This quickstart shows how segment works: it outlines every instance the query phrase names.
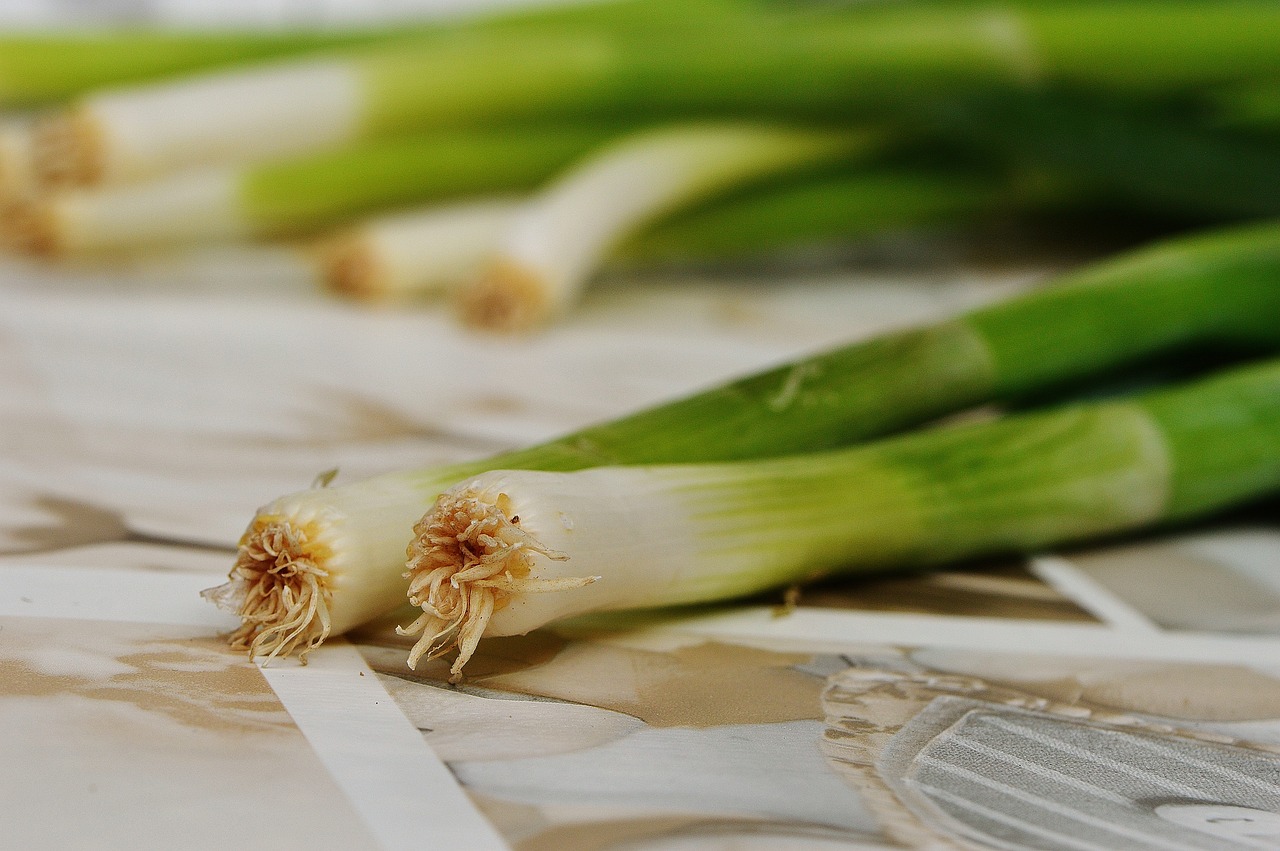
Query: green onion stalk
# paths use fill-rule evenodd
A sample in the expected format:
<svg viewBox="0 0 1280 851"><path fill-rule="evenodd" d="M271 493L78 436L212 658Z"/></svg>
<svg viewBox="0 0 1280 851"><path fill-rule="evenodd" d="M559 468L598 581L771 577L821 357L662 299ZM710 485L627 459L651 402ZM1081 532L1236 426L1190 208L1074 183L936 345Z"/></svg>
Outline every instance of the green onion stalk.
<svg viewBox="0 0 1280 851"><path fill-rule="evenodd" d="M639 26L663 22L676 13L695 20L702 15L734 13L747 5L736 0L700 0L675 3L670 0L594 0L498 10L469 11L466 15L407 22L395 26L375 25L328 27L189 29L143 26L56 30L11 31L0 35L0 109L18 109L50 104L110 86L141 83L194 72L338 48L402 41L444 40L479 33L518 33L528 28L583 26Z"/></svg>
<svg viewBox="0 0 1280 851"><path fill-rule="evenodd" d="M654 221L740 187L782 175L842 163L863 161L884 149L886 134L877 131L816 129L774 123L707 121L663 126L635 132L590 155L543 188L517 212L487 262L484 272L459 290L458 298L465 319L473 326L500 331L524 331L543 324L573 303L613 247Z"/></svg>
<svg viewBox="0 0 1280 851"><path fill-rule="evenodd" d="M941 134L954 142L968 142L989 156L1001 157L1076 184L1082 194L1135 211L1202 222L1280 216L1280 156L1273 141L1206 125L1188 106L1148 105L1117 99L1101 99L1086 93L1057 91L1030 94L1009 91L956 99L917 110L907 119L918 132Z"/></svg>
<svg viewBox="0 0 1280 851"><path fill-rule="evenodd" d="M1242 354L1276 351L1280 341L1275 317L1280 311L1280 224L1270 223L1169 241L1073 272L1039 290L932 324L888 334L815 355L533 447L454 465L394 472L358 482L289 494L261 507L243 535L227 584L205 591L206 598L238 614L243 621L230 640L253 656L303 655L326 639L398 608L404 601L404 555L414 527L446 488L489 469L568 471L601 466L741 460L831 449L902 431L987 402L1027 400L1127 367L1170 358L1211 345Z"/></svg>
<svg viewBox="0 0 1280 851"><path fill-rule="evenodd" d="M439 132L429 136L386 139L344 150L277 162L187 172L149 182L116 187L69 189L13 206L0 221L7 243L31 254L65 255L117 252L177 244L305 234L376 209L501 190L529 190L609 138L616 127L563 127Z"/></svg>
<svg viewBox="0 0 1280 851"><path fill-rule="evenodd" d="M409 666L458 650L450 672L456 681L483 635L519 635L563 618L600 611L666 606L722 600L837 574L933 566L978 555L1032 552L1053 546L1194 519L1280 490L1280 361L1268 361L1134 399L1078 405L987 422L926 430L849 449L780 458L701 464L604 467L574 472L489 471L447 490L418 525L408 556L409 599L423 614L401 634L422 636L409 654Z"/></svg>
<svg viewBox="0 0 1280 851"><path fill-rule="evenodd" d="M1274 140L1280 129L1280 94L1277 90L1276 77L1215 89L1206 94L1207 106L1201 106L1208 114L1208 118L1214 126L1250 133L1261 138Z"/></svg>
<svg viewBox="0 0 1280 851"><path fill-rule="evenodd" d="M852 241L894 231L987 219L1000 214L1052 208L1071 204L1069 189L1004 174L947 168L885 164L847 172L842 171L758 187L710 202L663 220L629 238L612 253L611 262L630 265L661 262L709 261L758 256L778 251Z"/></svg>
<svg viewBox="0 0 1280 851"><path fill-rule="evenodd" d="M206 31L141 28L114 28L77 31L8 32L0 36L0 108L28 108L60 101L100 87L141 82L177 74L292 55L309 51L390 38L393 32L379 29L301 29L279 30L246 29Z"/></svg>
<svg viewBox="0 0 1280 851"><path fill-rule="evenodd" d="M203 163L258 159L353 144L360 139L443 126L604 114L755 115L768 112L858 116L915 98L1009 84L1031 89L1054 83L1150 97L1194 87L1280 75L1280 57L1271 34L1280 29L1280 7L1258 2L1205 3L1120 1L1108 3L901 4L829 9L723 4L691 17L674 14L640 22L534 26L347 49L225 74L209 74L158 85L101 91L81 99L45 127L37 167L46 182L94 183L133 180Z"/></svg>
<svg viewBox="0 0 1280 851"><path fill-rule="evenodd" d="M604 260L605 269L668 263L713 262L852 241L895 230L928 227L960 216L982 218L1005 212L1053 205L1052 192L1025 192L1000 176L982 176L952 169L871 166L793 178L743 190L665 218L621 242ZM443 295L481 272L523 207L519 196L489 196L418 208L364 221L323 238L315 248L320 276L328 288L351 297L373 301L392 301Z"/></svg>

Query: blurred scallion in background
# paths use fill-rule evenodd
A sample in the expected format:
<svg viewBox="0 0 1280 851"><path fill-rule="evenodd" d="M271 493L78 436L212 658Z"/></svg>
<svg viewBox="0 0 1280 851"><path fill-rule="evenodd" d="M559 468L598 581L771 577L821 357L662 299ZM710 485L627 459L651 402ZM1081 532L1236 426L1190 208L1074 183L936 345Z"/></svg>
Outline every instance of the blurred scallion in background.
<svg viewBox="0 0 1280 851"><path fill-rule="evenodd" d="M556 125L518 130L443 131L431 136L393 138L307 157L253 165L192 170L150 181L113 187L70 189L10 206L3 226L12 246L31 253L68 254L130 250L170 244L298 234L390 205L503 190L529 189L610 136L608 128Z"/></svg>
<svg viewBox="0 0 1280 851"><path fill-rule="evenodd" d="M521 332L544 322L570 305L610 249L654 220L734 187L784 172L815 168L838 160L863 159L883 146L883 133L850 129L839 131L742 122L670 126L625 137L543 189L517 212L501 237L483 274L460 293L464 313L475 326Z"/></svg>

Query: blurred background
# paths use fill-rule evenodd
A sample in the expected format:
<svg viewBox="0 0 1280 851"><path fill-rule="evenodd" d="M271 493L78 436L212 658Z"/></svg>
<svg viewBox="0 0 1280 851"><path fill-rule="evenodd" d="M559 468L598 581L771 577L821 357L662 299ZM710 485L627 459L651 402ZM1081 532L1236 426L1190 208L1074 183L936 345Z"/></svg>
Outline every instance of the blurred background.
<svg viewBox="0 0 1280 851"><path fill-rule="evenodd" d="M1019 257L1026 249L1058 251L1068 262L1163 234L1268 216L1277 202L1275 9L1261 2L906 2L800 3L775 0L597 0L567 4L427 3L6 3L0 70L0 240L11 257L37 259L41 268L122 272L134 279L205 280L212 262L238 257L224 272L369 302L432 303L480 329L529 332L570 314L586 286L624 270L761 268L761 264L826 264L946 256Z"/></svg>

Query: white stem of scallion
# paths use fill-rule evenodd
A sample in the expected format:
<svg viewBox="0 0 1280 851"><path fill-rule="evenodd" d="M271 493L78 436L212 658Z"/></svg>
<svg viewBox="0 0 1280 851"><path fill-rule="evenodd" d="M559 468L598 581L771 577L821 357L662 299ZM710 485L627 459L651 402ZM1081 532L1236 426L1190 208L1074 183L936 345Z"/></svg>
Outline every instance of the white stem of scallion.
<svg viewBox="0 0 1280 851"><path fill-rule="evenodd" d="M870 152L882 145L882 134L864 130L828 130L755 123L710 122L682 125L638 132L604 148L532 198L512 223L485 272L459 292L462 315L476 327L519 332L543 322L572 303L609 252L617 244L660 217L731 188L768 177Z"/></svg>
<svg viewBox="0 0 1280 851"><path fill-rule="evenodd" d="M334 291L362 299L377 301L442 294L477 271L491 253L521 205L519 200L506 197L490 197L433 206L425 209L376 218L327 238L316 247L321 277Z"/></svg>
<svg viewBox="0 0 1280 851"><path fill-rule="evenodd" d="M230 237L296 236L370 212L438 199L530 189L612 135L608 127L558 127L446 132L373 141L332 152L271 162L183 172L147 182L110 187L83 187L65 190L35 200L17 217L23 231L33 234L12 240L38 250L67 253L153 248L165 243L222 241ZM469 231L473 217L467 216L454 235Z"/></svg>
<svg viewBox="0 0 1280 851"><path fill-rule="evenodd" d="M216 72L163 83L105 91L85 97L70 110L47 118L36 131L36 167L41 181L49 186L115 184L149 179L191 167L217 163L240 163L276 158L337 145L357 137L360 120L360 80L348 64L335 60L296 60L236 71Z"/></svg>
<svg viewBox="0 0 1280 851"><path fill-rule="evenodd" d="M68 255L120 252L186 242L230 240L250 235L250 223L244 216L239 197L239 184L236 172L222 169L185 173L149 183L100 189L70 189L21 203L11 209L0 224L9 243L27 254Z"/></svg>

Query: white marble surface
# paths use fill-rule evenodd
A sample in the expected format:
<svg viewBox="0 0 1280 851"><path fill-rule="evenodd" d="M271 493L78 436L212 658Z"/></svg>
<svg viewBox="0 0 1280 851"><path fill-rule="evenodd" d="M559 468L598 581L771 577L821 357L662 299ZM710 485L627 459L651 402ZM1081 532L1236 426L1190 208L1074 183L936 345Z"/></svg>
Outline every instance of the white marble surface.
<svg viewBox="0 0 1280 851"><path fill-rule="evenodd" d="M889 847L877 826L887 804L835 770L820 754L822 683L875 648L874 618L924 625L919 660L1013 680L994 641L1017 640L1018 620L983 635L980 622L944 611L861 612L853 606L802 611L785 643L764 629L753 643L750 610L724 622L677 623L609 643L543 636L513 650L489 649L499 673L478 676L470 690L445 691L430 676L408 678L395 637L376 632L326 658L342 687L322 688L321 668L262 672L222 649L217 636L230 624L194 594L225 574L237 536L257 505L336 466L344 478L470 456L546 437L834 343L959 309L1034 283L1042 268L898 272L834 269L797 275L682 276L606 282L566 322L539 336L509 341L468 334L433 306L376 311L323 297L285 257L249 252L114 274L0 262L0 667L0 788L7 840L25 848L411 847L425 827L414 806L387 806L406 790L456 802L457 817L430 821L455 831L452 847L589 848ZM1200 672L1165 690L1132 686L1127 709L1236 688L1266 696L1257 679L1211 677L1240 646L1264 653L1280 606L1265 596L1280 565L1280 530L1266 525L1207 532L1074 558L1042 581L953 577L953 593L999 591L1036 603L1078 600L1081 624L1122 648L1126 625L1146 624L1147 662ZM1072 677L1096 683L1101 674L1061 669L1063 625L1024 621L1036 655L1015 665L1029 693ZM1221 604L1209 610L1167 588L1148 612L1130 590L1174 556L1182 577L1218 576ZM1262 705L1226 721L1210 712L1185 720L1253 741L1280 740L1275 712ZM1179 664L1186 631L1233 631L1208 670ZM1253 592L1249 623L1232 623L1224 575ZM388 762L370 742L407 737L418 744ZM1089 618L1124 608L1127 619Z"/></svg>
<svg viewBox="0 0 1280 851"><path fill-rule="evenodd" d="M790 281L672 279L607 285L567 322L544 335L515 341L468 335L439 309L371 310L322 297L279 256L246 252L141 271L58 270L17 261L0 262L0 605L3 658L17 673L0 684L0 714L10 734L0 747L7 829L25 847L270 847L358 847L394 844L324 760L335 742L310 745L258 671L220 649L217 636L227 620L194 595L225 572L237 537L257 505L335 466L347 477L474 455L548 436L838 341L998 295L1035 277L1027 270L988 280L966 272L923 283L881 277L858 281L841 272ZM160 696L160 705L121 684L136 682ZM157 672L138 660L148 652L164 658ZM250 709L269 721L237 722Z"/></svg>

